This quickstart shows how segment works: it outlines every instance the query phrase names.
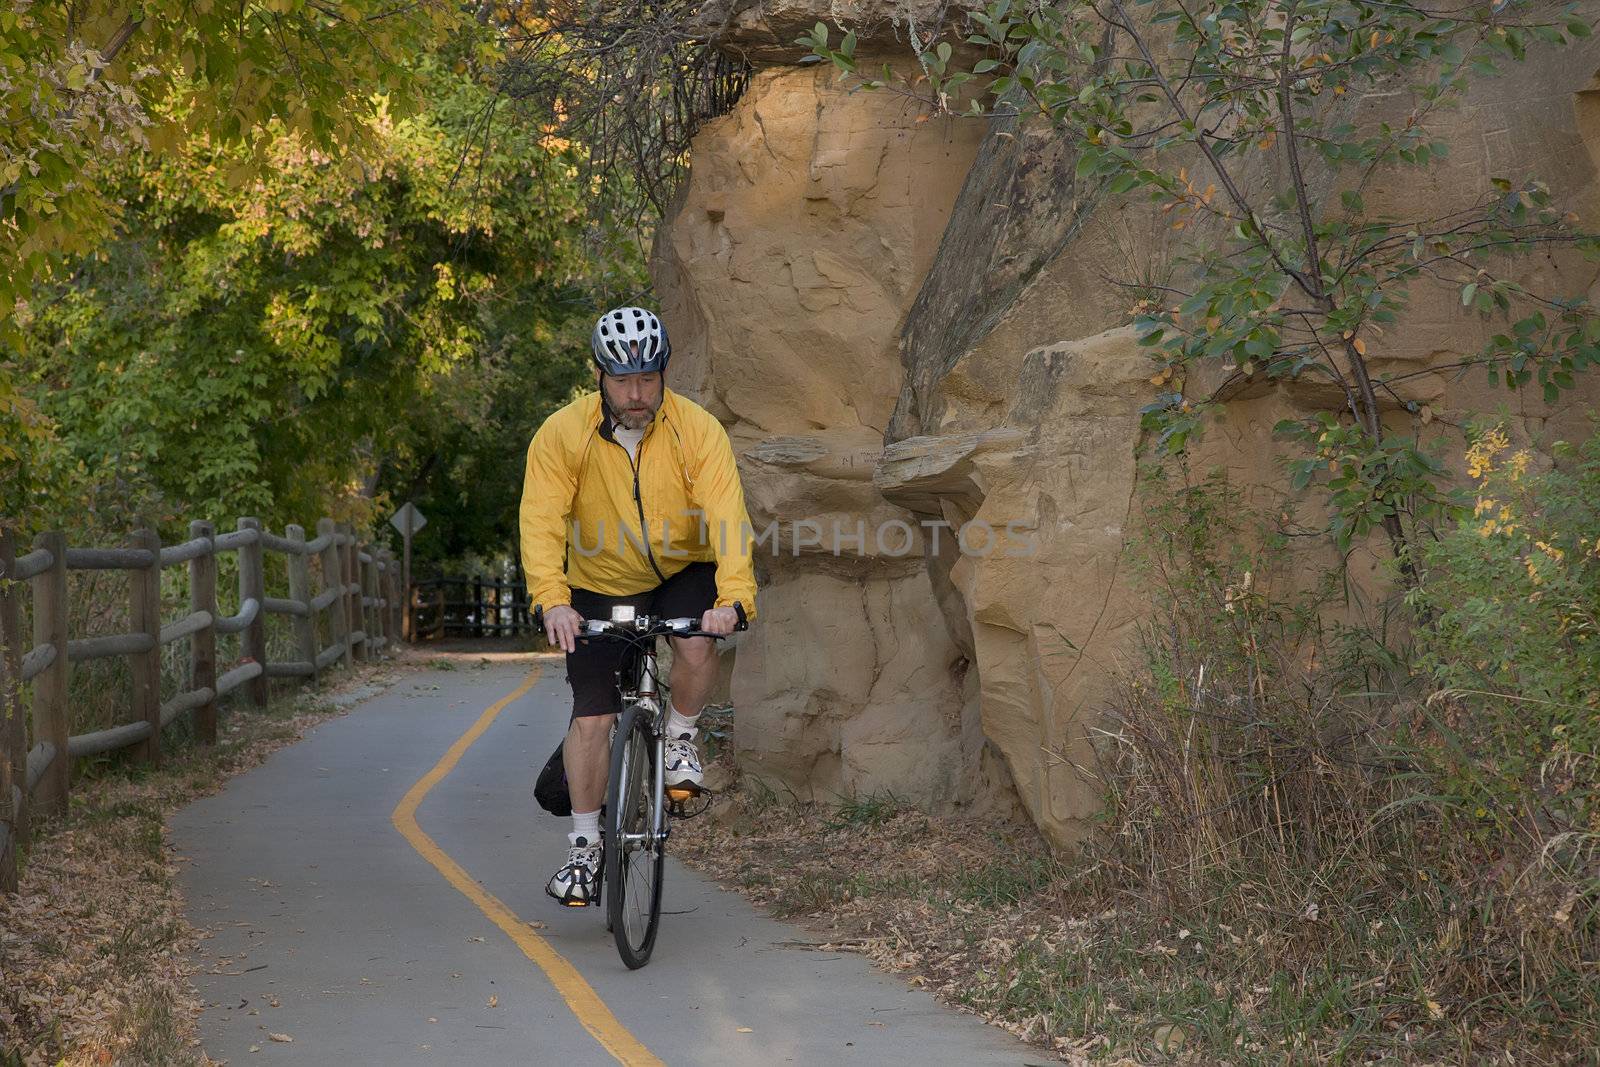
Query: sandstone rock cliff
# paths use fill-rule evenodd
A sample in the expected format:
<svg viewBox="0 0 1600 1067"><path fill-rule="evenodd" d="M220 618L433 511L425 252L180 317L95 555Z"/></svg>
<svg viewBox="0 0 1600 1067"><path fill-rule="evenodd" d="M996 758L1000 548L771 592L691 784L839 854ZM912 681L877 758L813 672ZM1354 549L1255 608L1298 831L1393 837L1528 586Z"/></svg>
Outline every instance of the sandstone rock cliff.
<svg viewBox="0 0 1600 1067"><path fill-rule="evenodd" d="M1075 183L1073 146L1047 131L1004 122L925 121L895 95L840 93L828 72L780 65L762 71L733 113L709 125L695 141L692 175L658 238L654 271L668 320L682 339L684 386L730 425L757 526L769 519L909 524L919 535L913 555L892 555L873 543L841 557L788 542L763 568L762 624L738 650L736 748L748 769L809 795L887 789L932 804L1004 797L1011 778L1027 812L1059 844L1077 839L1096 807L1090 734L1143 607L1126 574L1141 408L1152 392L1147 361L1124 326L1130 299L1110 281L1145 276L1171 256L1167 229L1142 210ZM1513 78L1481 83L1451 121L1452 162L1425 181L1394 182L1366 196L1370 210L1400 212L1457 201L1492 175L1541 174L1563 202L1589 217L1600 208L1595 153L1600 152L1600 50L1589 47L1518 67ZM1522 438L1538 446L1583 434L1599 383L1549 410L1533 394L1505 394L1439 370L1475 349L1481 335L1447 295L1418 302L1376 363L1415 372L1401 396L1429 404L1454 456L1466 412L1505 409ZM1195 467L1224 466L1240 485L1279 483L1275 421L1306 409L1307 395L1254 383L1239 391L1196 451ZM781 40L815 21L856 18L881 28L873 40L888 50L893 11L788 1L719 14L730 46L777 64L794 59ZM1565 293L1592 289L1594 267L1558 256L1533 263L1541 284ZM933 521L995 530L988 550L963 552L948 532L934 544ZM1389 104L1378 98L1352 105L1376 114Z"/></svg>
<svg viewBox="0 0 1600 1067"><path fill-rule="evenodd" d="M693 171L657 244L654 265L663 311L675 337L674 382L724 420L737 449L750 512L759 531L776 521L781 540L760 561L762 624L740 642L734 682L735 743L746 768L811 796L886 790L925 805L973 798L977 789L982 739L966 658L947 630L916 541L878 545L874 532L885 523L916 521L877 493L872 479L902 379L899 328L927 268L983 130L950 119L926 121L914 106L886 94L844 93L828 70L808 67L762 70L732 113L710 124L696 140Z"/></svg>

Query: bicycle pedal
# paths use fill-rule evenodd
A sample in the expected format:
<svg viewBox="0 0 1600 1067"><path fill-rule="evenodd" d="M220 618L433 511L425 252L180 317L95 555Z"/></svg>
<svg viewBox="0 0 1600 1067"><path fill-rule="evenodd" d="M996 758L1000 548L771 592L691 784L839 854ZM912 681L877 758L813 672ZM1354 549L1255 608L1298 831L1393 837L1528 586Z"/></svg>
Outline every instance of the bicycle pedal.
<svg viewBox="0 0 1600 1067"><path fill-rule="evenodd" d="M684 799L677 799L669 796L666 807L669 815L676 819L685 819L692 818L707 811L711 805L714 794L709 791L704 791L690 796Z"/></svg>

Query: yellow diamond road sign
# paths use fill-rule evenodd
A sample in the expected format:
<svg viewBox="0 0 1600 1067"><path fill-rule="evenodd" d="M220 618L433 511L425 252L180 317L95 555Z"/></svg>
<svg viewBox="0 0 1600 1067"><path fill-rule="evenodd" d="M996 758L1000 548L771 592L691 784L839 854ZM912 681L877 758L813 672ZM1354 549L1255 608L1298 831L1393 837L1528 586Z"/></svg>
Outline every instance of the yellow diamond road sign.
<svg viewBox="0 0 1600 1067"><path fill-rule="evenodd" d="M407 501L388 521L403 535L408 535L419 531L427 524L427 520L417 508L411 503Z"/></svg>

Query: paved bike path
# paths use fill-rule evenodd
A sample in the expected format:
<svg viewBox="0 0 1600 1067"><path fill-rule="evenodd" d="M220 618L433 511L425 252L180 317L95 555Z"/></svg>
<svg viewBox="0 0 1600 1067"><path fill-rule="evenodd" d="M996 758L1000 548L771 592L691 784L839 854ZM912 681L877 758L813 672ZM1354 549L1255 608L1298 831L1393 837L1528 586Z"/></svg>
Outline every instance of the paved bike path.
<svg viewBox="0 0 1600 1067"><path fill-rule="evenodd" d="M562 733L570 700L559 659L544 657L475 668L408 672L398 683L179 813L170 824L192 922L212 933L199 955L203 1045L213 1058L233 1063L516 1064L616 1064L535 963L396 831L390 816L404 795L491 706L516 690L535 661L543 670L532 690L509 704L422 802L417 822L439 847L512 911L578 971L620 1024L665 1064L1025 1064L1045 1057L852 956L786 947L816 937L761 916L738 895L719 890L669 859L662 929L651 965L632 973L621 964L598 909L561 909L543 895L542 881L564 853L566 822L542 813L531 798L531 779Z"/></svg>

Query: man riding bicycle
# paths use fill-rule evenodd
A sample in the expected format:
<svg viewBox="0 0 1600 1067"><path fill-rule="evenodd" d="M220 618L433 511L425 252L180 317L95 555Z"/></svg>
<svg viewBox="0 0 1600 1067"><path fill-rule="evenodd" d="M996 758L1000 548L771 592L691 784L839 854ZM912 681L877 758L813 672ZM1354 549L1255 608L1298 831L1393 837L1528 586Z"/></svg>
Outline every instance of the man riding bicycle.
<svg viewBox="0 0 1600 1067"><path fill-rule="evenodd" d="M601 865L600 810L607 779L610 730L621 707L615 678L620 652L615 644L577 641L584 618L610 619L612 606L631 605L644 615L696 618L702 631L730 635L741 615L755 616L755 586L750 525L731 445L719 421L698 405L663 386L672 347L657 315L638 307L622 307L602 314L590 338L600 391L575 400L547 418L530 442L520 513L522 561L532 602L543 606L547 639L564 651L575 705L563 751L574 819L567 862L548 880L546 891L565 905L594 903ZM665 784L670 791L698 793L704 776L695 742L696 722L718 673L712 638L671 638L673 648Z"/></svg>

